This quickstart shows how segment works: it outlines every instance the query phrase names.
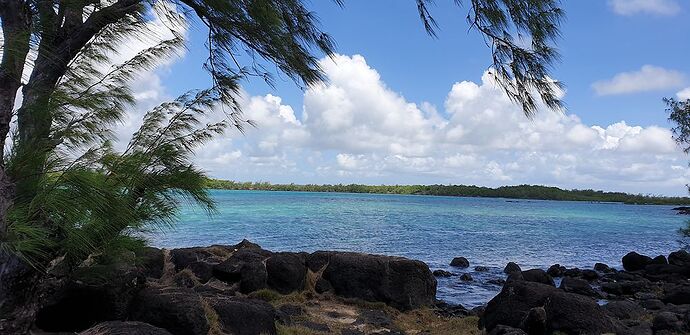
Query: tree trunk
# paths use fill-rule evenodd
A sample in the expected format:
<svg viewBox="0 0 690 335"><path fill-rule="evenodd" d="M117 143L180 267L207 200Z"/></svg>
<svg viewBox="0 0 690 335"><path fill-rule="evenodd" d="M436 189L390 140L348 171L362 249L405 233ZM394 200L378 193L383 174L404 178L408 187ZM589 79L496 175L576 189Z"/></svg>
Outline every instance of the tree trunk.
<svg viewBox="0 0 690 335"><path fill-rule="evenodd" d="M33 321L39 307L36 288L40 280L41 274L35 270L15 255L4 251L0 248L0 333L5 334L22 334L27 333Z"/></svg>

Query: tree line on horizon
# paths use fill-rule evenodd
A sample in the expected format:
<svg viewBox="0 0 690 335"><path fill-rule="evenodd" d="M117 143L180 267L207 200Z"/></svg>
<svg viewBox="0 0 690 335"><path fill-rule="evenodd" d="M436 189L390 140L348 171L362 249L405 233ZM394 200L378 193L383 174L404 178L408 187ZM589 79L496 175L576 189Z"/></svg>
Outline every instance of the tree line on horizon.
<svg viewBox="0 0 690 335"><path fill-rule="evenodd" d="M667 196L635 194L588 189L563 189L551 186L533 185L522 184L524 185L503 186L495 188L472 185L444 185L440 184L426 185L375 185L353 184L274 184L267 182L241 182L217 179L207 179L205 186L209 189L234 190L285 191L310 192L357 193L447 196L480 197L543 200L605 202L616 202L630 204L669 205L690 205L690 197L671 197Z"/></svg>

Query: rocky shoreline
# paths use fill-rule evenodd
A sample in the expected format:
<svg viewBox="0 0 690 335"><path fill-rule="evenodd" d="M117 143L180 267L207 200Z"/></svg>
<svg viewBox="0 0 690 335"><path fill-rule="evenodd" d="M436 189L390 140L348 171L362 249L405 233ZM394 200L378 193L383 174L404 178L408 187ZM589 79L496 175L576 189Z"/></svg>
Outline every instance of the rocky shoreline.
<svg viewBox="0 0 690 335"><path fill-rule="evenodd" d="M186 248L167 250L147 248L138 253L109 262L95 256L75 271L65 271L57 261L49 271L54 287L36 316L33 334L238 334L341 334L345 335L368 334L604 334L680 334L690 332L690 253L680 251L654 258L631 252L622 258L624 270L619 271L599 262L591 269L566 268L557 264L545 269L522 270L515 262L505 267L506 278L500 293L485 305L470 310L436 300L437 277L454 276L449 271L432 271L425 263L404 258L347 252L321 251L312 253L272 252L246 240L235 245ZM450 263L461 268L469 267L469 260L459 257ZM11 320L0 320L0 324L11 324Z"/></svg>

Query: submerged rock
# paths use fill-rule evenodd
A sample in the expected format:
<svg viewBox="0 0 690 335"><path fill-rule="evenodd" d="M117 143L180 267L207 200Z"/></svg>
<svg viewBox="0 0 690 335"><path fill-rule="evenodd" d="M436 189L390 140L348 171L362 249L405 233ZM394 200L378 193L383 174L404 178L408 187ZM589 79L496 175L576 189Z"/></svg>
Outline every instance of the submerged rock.
<svg viewBox="0 0 690 335"><path fill-rule="evenodd" d="M468 260L464 257L456 257L455 259L454 257L450 263L450 265L456 267L465 268L469 267L470 264Z"/></svg>
<svg viewBox="0 0 690 335"><path fill-rule="evenodd" d="M473 277L468 273L464 273L460 276L460 280L465 281L473 281Z"/></svg>
<svg viewBox="0 0 690 335"><path fill-rule="evenodd" d="M438 269L433 271L433 275L437 277L450 277L454 275L451 272L443 270Z"/></svg>

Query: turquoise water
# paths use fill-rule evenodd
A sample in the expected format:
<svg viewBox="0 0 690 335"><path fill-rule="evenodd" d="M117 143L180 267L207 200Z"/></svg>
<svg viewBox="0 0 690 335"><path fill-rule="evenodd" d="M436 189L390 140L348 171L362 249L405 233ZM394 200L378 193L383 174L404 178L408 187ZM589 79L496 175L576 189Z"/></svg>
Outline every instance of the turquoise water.
<svg viewBox="0 0 690 335"><path fill-rule="evenodd" d="M525 269L535 267L545 268L554 263L590 269L596 261L620 267L620 259L626 253L633 250L652 255L665 254L679 248L677 231L687 219L674 213L671 206L643 206L605 203L568 202L451 197L293 192L233 191L212 191L218 205L218 212L209 217L207 213L192 207L185 207L175 229L150 236L154 245L167 248L219 244L233 244L245 238L273 251L295 251L342 250L403 256L427 262L432 269L445 269L460 273L464 271L446 266L453 257L464 256L470 260L471 266L468 270L476 280L462 283L458 278L439 279L438 298L470 307L484 303L500 290L500 286L489 284L487 280L503 276L501 270L508 261L515 261ZM477 265L490 266L490 273L476 273L471 269Z"/></svg>

